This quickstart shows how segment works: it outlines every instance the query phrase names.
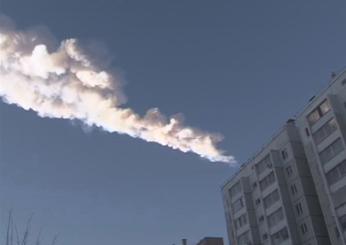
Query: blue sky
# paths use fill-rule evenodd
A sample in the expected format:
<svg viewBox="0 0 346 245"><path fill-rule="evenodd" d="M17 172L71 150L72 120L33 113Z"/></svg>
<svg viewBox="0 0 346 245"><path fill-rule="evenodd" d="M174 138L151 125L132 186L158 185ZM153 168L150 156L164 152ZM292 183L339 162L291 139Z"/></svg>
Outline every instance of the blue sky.
<svg viewBox="0 0 346 245"><path fill-rule="evenodd" d="M126 81L124 90L129 99L128 105L142 114L151 107L158 107L167 115L183 112L188 124L210 131L221 133L226 137L220 146L243 163L290 117L294 116L316 92L327 85L332 71L340 71L345 65L346 18L345 13L346 2L334 0L328 1L273 1L191 0L187 1L147 0L104 0L94 1L72 0L0 0L1 12L11 17L21 29L39 25L47 26L58 40L75 36L82 40L96 40L108 46L109 55L115 59L111 65L122 73ZM97 129L83 130L79 123L53 119L41 119L31 112L0 103L0 215L3 220L9 209L13 208L19 221L24 221L31 213L35 213L35 225L42 226L47 237L52 237L55 232L60 233L60 244L77 245L111 244L121 245L148 244L154 245L171 244L185 237L195 242L204 236L226 236L220 186L237 169L206 161L193 154L185 154L121 135L107 133Z"/></svg>

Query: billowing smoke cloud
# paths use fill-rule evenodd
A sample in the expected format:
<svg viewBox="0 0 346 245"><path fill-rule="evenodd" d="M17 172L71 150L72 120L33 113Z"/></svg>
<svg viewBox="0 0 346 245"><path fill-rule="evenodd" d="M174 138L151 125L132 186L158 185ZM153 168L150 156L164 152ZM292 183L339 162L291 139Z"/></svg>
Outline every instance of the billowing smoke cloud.
<svg viewBox="0 0 346 245"><path fill-rule="evenodd" d="M155 142L183 152L193 152L213 162L222 162L235 163L233 156L227 156L217 148L217 143L223 139L220 135L207 133L194 128L185 126L179 117L166 118L157 108L151 109L142 118L132 110L123 106L126 99L121 88L121 84L116 76L99 65L98 61L82 48L77 39L65 40L55 47L51 47L47 36L37 31L18 31L10 22L8 18L0 17L0 95L5 103L14 104L24 109L35 111L40 117L59 118L82 121L86 125L99 127L109 132L115 132L144 140L148 142Z"/></svg>

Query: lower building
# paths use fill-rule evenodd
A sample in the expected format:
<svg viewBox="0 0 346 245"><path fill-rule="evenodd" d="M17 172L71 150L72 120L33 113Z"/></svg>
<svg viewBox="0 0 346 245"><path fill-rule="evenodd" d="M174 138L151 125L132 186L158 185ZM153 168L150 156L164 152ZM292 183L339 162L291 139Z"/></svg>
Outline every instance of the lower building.
<svg viewBox="0 0 346 245"><path fill-rule="evenodd" d="M215 237L206 237L204 238L197 243L196 245L221 245L225 244L223 242L223 238Z"/></svg>

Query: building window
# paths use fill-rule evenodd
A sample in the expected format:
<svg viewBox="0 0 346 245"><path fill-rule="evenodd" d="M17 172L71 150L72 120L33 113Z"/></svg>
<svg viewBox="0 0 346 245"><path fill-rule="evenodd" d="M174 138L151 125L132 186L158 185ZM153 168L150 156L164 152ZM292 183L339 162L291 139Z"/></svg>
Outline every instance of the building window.
<svg viewBox="0 0 346 245"><path fill-rule="evenodd" d="M304 234L308 231L307 225L304 223L300 225L301 233Z"/></svg>
<svg viewBox="0 0 346 245"><path fill-rule="evenodd" d="M341 237L340 236L340 233L337 227L334 227L335 233L337 238Z"/></svg>
<svg viewBox="0 0 346 245"><path fill-rule="evenodd" d="M266 177L260 181L260 188L262 192L264 190L275 182L275 176L273 171L269 174Z"/></svg>
<svg viewBox="0 0 346 245"><path fill-rule="evenodd" d="M259 205L261 202L261 201L258 197L258 199L256 199L255 203L257 204L255 205Z"/></svg>
<svg viewBox="0 0 346 245"><path fill-rule="evenodd" d="M263 200L264 205L267 210L270 207L279 200L280 196L279 197L279 193L277 189L276 190L267 195Z"/></svg>
<svg viewBox="0 0 346 245"><path fill-rule="evenodd" d="M339 138L336 140L319 153L320 159L323 165L329 161L339 154L339 153L343 151L344 147L341 138Z"/></svg>
<svg viewBox="0 0 346 245"><path fill-rule="evenodd" d="M244 203L242 198L240 198L231 204L233 212L234 213L235 213L244 207Z"/></svg>
<svg viewBox="0 0 346 245"><path fill-rule="evenodd" d="M288 158L288 154L286 149L285 149L281 151L282 159L285 160Z"/></svg>
<svg viewBox="0 0 346 245"><path fill-rule="evenodd" d="M240 245L246 245L250 244L251 240L250 242L249 231L248 231L244 233L239 236L238 236L237 240L237 244Z"/></svg>
<svg viewBox="0 0 346 245"><path fill-rule="evenodd" d="M309 124L312 125L316 123L320 118L321 117L318 110L314 110L316 111L311 112L308 117Z"/></svg>
<svg viewBox="0 0 346 245"><path fill-rule="evenodd" d="M326 123L319 129L315 132L313 133L313 137L315 141L316 144L318 144L320 143L335 131L337 130L337 123L335 119L336 118L333 118Z"/></svg>
<svg viewBox="0 0 346 245"><path fill-rule="evenodd" d="M268 238L268 234L266 233L264 233L262 237L264 239L262 240L267 240Z"/></svg>
<svg viewBox="0 0 346 245"><path fill-rule="evenodd" d="M344 160L335 167L328 172L326 174L327 181L329 185L335 184L337 182L346 176L346 160Z"/></svg>
<svg viewBox="0 0 346 245"><path fill-rule="evenodd" d="M242 215L234 221L235 228L238 229L247 224L247 218L246 214L244 214Z"/></svg>
<svg viewBox="0 0 346 245"><path fill-rule="evenodd" d="M266 157L256 164L256 170L257 174L259 174L263 172L267 167L271 166L271 161L269 153Z"/></svg>
<svg viewBox="0 0 346 245"><path fill-rule="evenodd" d="M232 186L229 190L229 194L231 198L232 198L237 195L237 194L241 192L241 185L239 181L237 183Z"/></svg>
<svg viewBox="0 0 346 245"><path fill-rule="evenodd" d="M273 227L274 226L282 220L283 220L284 216L282 208L280 208L268 216L268 223L269 227Z"/></svg>
<svg viewBox="0 0 346 245"><path fill-rule="evenodd" d="M308 128L305 128L305 132L307 137L311 136L310 135L310 133Z"/></svg>
<svg viewBox="0 0 346 245"><path fill-rule="evenodd" d="M291 188L291 192L293 196L294 195L298 192L297 188L295 184L292 184L290 188Z"/></svg>
<svg viewBox="0 0 346 245"><path fill-rule="evenodd" d="M259 218L259 221L262 222L264 221L264 216L262 214Z"/></svg>
<svg viewBox="0 0 346 245"><path fill-rule="evenodd" d="M273 245L277 245L281 244L281 243L289 238L289 236L287 228L286 227L277 232L272 235L271 237Z"/></svg>
<svg viewBox="0 0 346 245"><path fill-rule="evenodd" d="M329 112L331 108L328 100L324 100L318 107L309 114L307 118L310 125L311 127L314 124L323 116L328 112Z"/></svg>
<svg viewBox="0 0 346 245"><path fill-rule="evenodd" d="M286 167L286 172L287 176L291 176L293 172L292 168L293 167L290 166Z"/></svg>
<svg viewBox="0 0 346 245"><path fill-rule="evenodd" d="M321 114L322 116L329 112L331 108L328 100L325 100L325 101L321 103L319 107L320 109Z"/></svg>
<svg viewBox="0 0 346 245"><path fill-rule="evenodd" d="M346 230L346 215L344 215L339 218L339 219L341 227L344 233Z"/></svg>
<svg viewBox="0 0 346 245"><path fill-rule="evenodd" d="M295 208L296 208L297 215L299 216L303 214L303 210L302 205L303 204L300 203L296 204Z"/></svg>

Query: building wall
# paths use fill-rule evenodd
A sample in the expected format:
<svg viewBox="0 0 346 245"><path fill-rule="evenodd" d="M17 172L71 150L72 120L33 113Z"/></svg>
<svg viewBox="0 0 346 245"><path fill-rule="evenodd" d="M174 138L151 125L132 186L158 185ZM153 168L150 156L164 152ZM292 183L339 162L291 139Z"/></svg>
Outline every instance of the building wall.
<svg viewBox="0 0 346 245"><path fill-rule="evenodd" d="M297 124L299 128L309 165L322 209L330 238L333 245L346 245L346 221L340 222L342 218L346 214L343 205L346 207L346 166L340 169L340 165L346 158L345 144L346 126L346 73L344 72L334 79L331 83L329 87L313 100L310 103L299 116L297 120ZM327 149L336 139L340 139L340 145L343 149L331 153L332 158L325 160L321 156L323 151ZM328 102L330 109L324 113L320 113L318 120L313 123L309 122L309 117L312 113L319 109L321 104L326 101ZM330 120L335 120L335 130L325 133L321 140L318 140L316 136ZM330 178L333 183L328 183L327 176L331 176L333 170L337 169L336 174L337 172L340 179L336 181L337 177Z"/></svg>

